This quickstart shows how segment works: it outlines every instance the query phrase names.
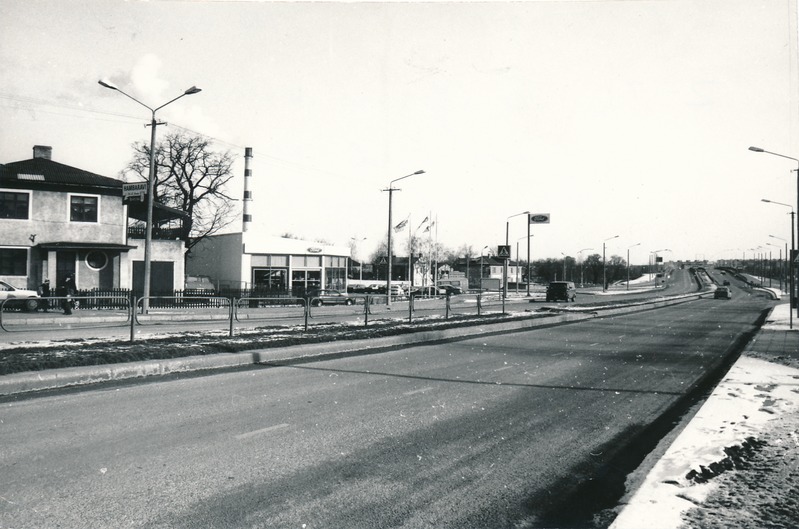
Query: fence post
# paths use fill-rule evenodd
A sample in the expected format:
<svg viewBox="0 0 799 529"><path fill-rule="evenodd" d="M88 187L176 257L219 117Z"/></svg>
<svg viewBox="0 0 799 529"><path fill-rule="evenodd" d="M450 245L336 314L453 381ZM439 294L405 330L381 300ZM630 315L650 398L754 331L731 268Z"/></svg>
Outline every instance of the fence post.
<svg viewBox="0 0 799 529"><path fill-rule="evenodd" d="M306 333L308 329L308 323L310 308L309 300L307 297L303 299L305 323L304 329Z"/></svg>
<svg viewBox="0 0 799 529"><path fill-rule="evenodd" d="M229 318L229 337L234 337L234 320L235 304L236 298L233 296L230 297Z"/></svg>
<svg viewBox="0 0 799 529"><path fill-rule="evenodd" d="M129 340L131 343L135 341L135 332L136 310L137 299L133 291L130 294L130 304L129 308L130 324L130 338Z"/></svg>
<svg viewBox="0 0 799 529"><path fill-rule="evenodd" d="M481 315L482 303L482 293L479 293L477 296L477 315L479 316Z"/></svg>
<svg viewBox="0 0 799 529"><path fill-rule="evenodd" d="M409 294L409 314L408 318L409 318L408 322L412 324L412 318L414 307L414 298L413 294Z"/></svg>
<svg viewBox="0 0 799 529"><path fill-rule="evenodd" d="M445 315L445 319L449 318L450 311L450 307L451 293L447 292L446 296Z"/></svg>
<svg viewBox="0 0 799 529"><path fill-rule="evenodd" d="M368 316L372 300L371 295L367 294L365 300L364 306L364 310L365 326L368 326Z"/></svg>

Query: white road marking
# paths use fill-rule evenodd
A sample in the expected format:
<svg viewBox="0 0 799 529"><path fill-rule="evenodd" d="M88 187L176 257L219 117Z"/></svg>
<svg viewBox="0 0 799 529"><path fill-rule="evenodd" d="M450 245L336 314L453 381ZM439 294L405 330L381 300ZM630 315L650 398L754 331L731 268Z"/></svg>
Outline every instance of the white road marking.
<svg viewBox="0 0 799 529"><path fill-rule="evenodd" d="M504 370L511 369L516 366L504 366L506 367L499 368L494 370L494 372L502 371Z"/></svg>
<svg viewBox="0 0 799 529"><path fill-rule="evenodd" d="M268 427L241 434L235 436L235 439L240 440L246 439L252 437L290 426L288 423L283 423Z"/></svg>
<svg viewBox="0 0 799 529"><path fill-rule="evenodd" d="M419 393L421 393L434 389L433 387L426 387L422 388L406 392L403 393L404 396L407 396Z"/></svg>

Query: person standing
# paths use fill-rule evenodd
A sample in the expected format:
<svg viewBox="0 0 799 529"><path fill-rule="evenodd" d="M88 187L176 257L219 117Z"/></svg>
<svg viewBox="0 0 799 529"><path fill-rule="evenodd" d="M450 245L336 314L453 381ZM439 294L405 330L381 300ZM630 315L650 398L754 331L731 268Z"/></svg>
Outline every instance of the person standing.
<svg viewBox="0 0 799 529"><path fill-rule="evenodd" d="M40 285L38 294L42 298L41 305L43 312L48 312L49 308L50 287L50 283L49 279L45 279L41 285Z"/></svg>
<svg viewBox="0 0 799 529"><path fill-rule="evenodd" d="M71 315L72 313L73 302L71 298L75 292L75 286L73 277L70 273L65 279L59 290L59 296L62 297L62 306L65 315Z"/></svg>

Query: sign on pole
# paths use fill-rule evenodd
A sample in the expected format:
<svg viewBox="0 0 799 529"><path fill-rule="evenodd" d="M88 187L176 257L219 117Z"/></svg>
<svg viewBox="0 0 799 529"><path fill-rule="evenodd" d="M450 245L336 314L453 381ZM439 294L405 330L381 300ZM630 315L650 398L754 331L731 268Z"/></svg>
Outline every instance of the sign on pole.
<svg viewBox="0 0 799 529"><path fill-rule="evenodd" d="M497 257L500 259L510 259L511 255L510 245L499 245L498 248L497 253Z"/></svg>
<svg viewBox="0 0 799 529"><path fill-rule="evenodd" d="M148 190L148 186L147 182L139 182L135 183L124 183L122 191L123 191L123 198L128 198L137 197L141 198L145 196Z"/></svg>
<svg viewBox="0 0 799 529"><path fill-rule="evenodd" d="M550 223L550 213L536 213L529 215L529 224L546 224Z"/></svg>

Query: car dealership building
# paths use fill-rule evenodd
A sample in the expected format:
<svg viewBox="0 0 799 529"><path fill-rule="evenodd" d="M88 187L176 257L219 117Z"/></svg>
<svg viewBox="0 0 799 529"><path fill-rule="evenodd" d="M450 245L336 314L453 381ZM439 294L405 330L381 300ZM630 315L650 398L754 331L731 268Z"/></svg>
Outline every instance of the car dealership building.
<svg viewBox="0 0 799 529"><path fill-rule="evenodd" d="M350 248L296 239L261 235L251 230L233 233L209 236L193 247L186 263L187 276L208 276L218 289L241 289L256 290L266 295L302 295L307 289L320 288L346 290L348 261L350 254Z"/></svg>

